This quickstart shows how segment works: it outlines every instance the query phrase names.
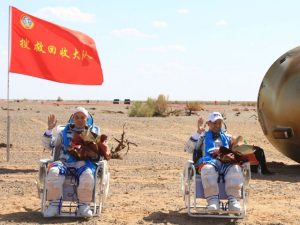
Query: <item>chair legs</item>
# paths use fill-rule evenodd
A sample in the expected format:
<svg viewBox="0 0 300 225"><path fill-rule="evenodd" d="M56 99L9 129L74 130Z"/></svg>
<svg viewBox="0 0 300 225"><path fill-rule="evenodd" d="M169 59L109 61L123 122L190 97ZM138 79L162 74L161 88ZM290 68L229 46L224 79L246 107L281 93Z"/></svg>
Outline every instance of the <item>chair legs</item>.
<svg viewBox="0 0 300 225"><path fill-rule="evenodd" d="M75 180L67 177L65 178L64 188L62 200L58 207L57 203L55 206L60 208L54 213L50 213L49 209L51 201L47 200L46 176L47 172L47 167L51 160L40 160L39 177L37 184L38 189L38 193L41 200L41 211L44 216L48 215L58 217L87 217L87 214L81 213L78 207L77 190L77 185L73 182L69 182ZM104 202L108 194L109 188L109 183L110 175L107 162L105 161L99 161L96 171L93 194L93 198L89 205L90 212L88 216L100 216L102 211ZM46 212L49 211L49 213Z"/></svg>
<svg viewBox="0 0 300 225"><path fill-rule="evenodd" d="M228 202L227 196L221 197L218 206L216 210L212 211L207 208L207 202L205 197L201 180L201 176L196 174L195 167L194 169L193 163L188 161L186 164L182 174L182 179L181 177L182 185L181 183L182 192L185 203L189 215L193 217L201 217L224 218L244 218L246 214L246 210L247 196L246 192L249 181L251 175L250 168L246 166L243 167L244 181L241 192L242 194L240 201L240 211L233 207L234 205ZM219 183L220 194L222 191L225 193L225 183ZM192 172L186 172L190 170Z"/></svg>

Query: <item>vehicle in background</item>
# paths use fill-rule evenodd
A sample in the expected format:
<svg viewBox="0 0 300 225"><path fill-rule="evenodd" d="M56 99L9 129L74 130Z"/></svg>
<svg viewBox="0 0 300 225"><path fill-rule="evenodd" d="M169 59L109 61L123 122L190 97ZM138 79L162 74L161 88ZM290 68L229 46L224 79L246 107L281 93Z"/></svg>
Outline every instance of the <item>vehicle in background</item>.
<svg viewBox="0 0 300 225"><path fill-rule="evenodd" d="M113 104L120 104L120 99L114 99L113 102Z"/></svg>
<svg viewBox="0 0 300 225"><path fill-rule="evenodd" d="M131 100L129 99L124 99L124 104L131 104Z"/></svg>

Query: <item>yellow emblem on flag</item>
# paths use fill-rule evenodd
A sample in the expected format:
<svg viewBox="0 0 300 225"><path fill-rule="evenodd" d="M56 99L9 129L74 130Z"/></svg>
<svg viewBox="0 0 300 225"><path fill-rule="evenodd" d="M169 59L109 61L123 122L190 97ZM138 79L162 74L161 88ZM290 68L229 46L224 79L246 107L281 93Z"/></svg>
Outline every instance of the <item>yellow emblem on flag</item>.
<svg viewBox="0 0 300 225"><path fill-rule="evenodd" d="M20 22L21 25L26 29L32 29L34 27L34 23L29 16L25 15L21 15Z"/></svg>

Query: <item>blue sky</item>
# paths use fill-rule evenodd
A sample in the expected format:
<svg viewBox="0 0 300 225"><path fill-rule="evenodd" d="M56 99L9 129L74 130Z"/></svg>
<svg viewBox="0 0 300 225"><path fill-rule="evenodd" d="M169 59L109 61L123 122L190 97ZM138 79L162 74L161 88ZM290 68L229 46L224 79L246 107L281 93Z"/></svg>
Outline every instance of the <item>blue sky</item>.
<svg viewBox="0 0 300 225"><path fill-rule="evenodd" d="M59 96L66 100L110 100L114 98L144 100L148 97L156 97L160 94L168 95L170 100L227 100L256 101L259 86L265 74L273 62L287 51L299 45L300 41L300 18L299 14L300 2L295 0L279 1L264 1L254 0L250 1L182 0L112 0L108 1L100 0L63 0L57 1L41 0L14 0L1 2L0 11L0 57L0 99L7 99L8 18L9 4L23 11L49 21L87 34L95 40L100 58L104 76L104 82L102 86L88 86L61 84L32 77L14 74L10 73L10 99L55 99Z"/></svg>

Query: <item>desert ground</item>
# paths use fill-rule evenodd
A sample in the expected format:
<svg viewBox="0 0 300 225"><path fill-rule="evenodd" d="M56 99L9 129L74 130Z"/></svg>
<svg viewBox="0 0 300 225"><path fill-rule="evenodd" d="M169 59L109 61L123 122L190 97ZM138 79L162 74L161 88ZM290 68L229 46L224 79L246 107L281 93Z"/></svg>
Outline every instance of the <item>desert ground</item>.
<svg viewBox="0 0 300 225"><path fill-rule="evenodd" d="M10 161L6 162L6 148L0 148L0 224L104 224L175 224L179 225L210 224L300 224L300 198L299 194L300 176L300 165L284 156L273 147L264 136L257 119L255 106L250 106L246 112L245 107L239 104L233 105L204 105L205 110L191 116L172 116L161 118L135 118L127 116L128 106L123 104L115 105L109 102L68 102L34 101L25 100L10 102L11 130L11 147ZM113 138L119 138L122 132L122 125L126 123L126 138L136 143L139 147L132 147L122 161L115 159L109 161L111 175L110 192L102 215L88 220L84 219L58 218L43 218L40 212L40 200L37 196L36 182L38 173L38 160L44 158L50 158L50 153L44 151L41 142L41 136L47 126L47 117L49 113L53 113L57 116L59 125L66 123L74 107L80 103L92 113L95 123L101 126L101 131L109 136L110 144L116 145ZM276 174L270 175L264 175L252 174L246 218L237 220L192 218L188 216L181 196L180 185L180 177L185 161L192 157L183 151L184 143L196 129L196 122L199 116L206 118L208 113L215 110L225 113L228 132L234 135L242 135L247 142L262 147L265 151L269 169ZM0 101L0 143L6 143L7 101ZM236 117L237 111L232 110L237 107L241 113Z"/></svg>

